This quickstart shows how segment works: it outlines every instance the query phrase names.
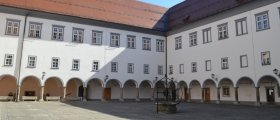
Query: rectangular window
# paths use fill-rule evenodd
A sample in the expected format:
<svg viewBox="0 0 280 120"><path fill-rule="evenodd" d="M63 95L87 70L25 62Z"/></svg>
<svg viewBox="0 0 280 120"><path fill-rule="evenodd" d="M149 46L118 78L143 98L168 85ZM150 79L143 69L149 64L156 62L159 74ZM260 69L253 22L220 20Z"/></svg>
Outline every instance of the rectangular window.
<svg viewBox="0 0 280 120"><path fill-rule="evenodd" d="M256 27L257 31L265 30L270 28L269 22L269 18L268 11L264 11L266 12L259 13L255 15L256 19Z"/></svg>
<svg viewBox="0 0 280 120"><path fill-rule="evenodd" d="M144 64L144 74L149 74L149 65L148 64Z"/></svg>
<svg viewBox="0 0 280 120"><path fill-rule="evenodd" d="M236 25L236 35L238 36L246 34L248 34L247 25L247 18L246 17L235 21Z"/></svg>
<svg viewBox="0 0 280 120"><path fill-rule="evenodd" d="M230 88L228 87L222 87L223 95L225 97L229 97L230 95Z"/></svg>
<svg viewBox="0 0 280 120"><path fill-rule="evenodd" d="M223 23L225 24L218 25L218 39L220 40L227 39L229 37L228 34L228 23Z"/></svg>
<svg viewBox="0 0 280 120"><path fill-rule="evenodd" d="M262 52L261 55L262 65L271 65L271 63L270 52L268 51L264 52Z"/></svg>
<svg viewBox="0 0 280 120"><path fill-rule="evenodd" d="M196 62L192 62L191 65L191 71L194 72L192 73L197 72L197 63Z"/></svg>
<svg viewBox="0 0 280 120"><path fill-rule="evenodd" d="M116 62L111 62L111 72L118 72L118 63Z"/></svg>
<svg viewBox="0 0 280 120"><path fill-rule="evenodd" d="M99 71L99 61L94 60L93 63L92 67L92 71L96 71L95 72Z"/></svg>
<svg viewBox="0 0 280 120"><path fill-rule="evenodd" d="M78 59L74 59L72 62L72 70L74 70L78 71L80 67L80 60Z"/></svg>
<svg viewBox="0 0 280 120"><path fill-rule="evenodd" d="M13 64L13 55L11 54L7 54L5 55L4 66L12 66Z"/></svg>
<svg viewBox="0 0 280 120"><path fill-rule="evenodd" d="M27 67L30 68L35 68L36 67L36 63L37 57L35 56L28 56L28 62Z"/></svg>
<svg viewBox="0 0 280 120"><path fill-rule="evenodd" d="M179 66L179 70L180 74L183 74L184 72L184 64L180 64Z"/></svg>
<svg viewBox="0 0 280 120"><path fill-rule="evenodd" d="M102 32L100 31L92 31L92 44L95 45L101 45L102 43Z"/></svg>
<svg viewBox="0 0 280 120"><path fill-rule="evenodd" d="M248 67L248 60L247 55L241 55L240 58L240 64L241 68L245 68Z"/></svg>
<svg viewBox="0 0 280 120"><path fill-rule="evenodd" d="M169 73L170 75L173 74L173 65L169 65Z"/></svg>
<svg viewBox="0 0 280 120"><path fill-rule="evenodd" d="M52 59L51 68L54 69L59 69L59 65L60 59L56 57L53 57Z"/></svg>
<svg viewBox="0 0 280 120"><path fill-rule="evenodd" d="M207 43L212 42L211 29L212 28L207 28L202 31L203 33L203 43Z"/></svg>
<svg viewBox="0 0 280 120"><path fill-rule="evenodd" d="M136 37L134 36L128 35L127 38L127 48L134 49L136 48Z"/></svg>
<svg viewBox="0 0 280 120"><path fill-rule="evenodd" d="M182 37L180 36L181 37L176 37L175 40L175 50L182 49Z"/></svg>
<svg viewBox="0 0 280 120"><path fill-rule="evenodd" d="M158 67L158 75L163 75L163 67L164 66L160 65Z"/></svg>
<svg viewBox="0 0 280 120"><path fill-rule="evenodd" d="M221 61L221 69L225 70L223 69L229 69L228 57L224 57L226 58L222 58Z"/></svg>
<svg viewBox="0 0 280 120"><path fill-rule="evenodd" d="M30 22L29 31L29 35L27 36L34 38L41 38L41 35L42 23L38 23Z"/></svg>
<svg viewBox="0 0 280 120"><path fill-rule="evenodd" d="M115 33L111 33L110 36L111 37L110 42L110 47L119 47L120 45L120 34Z"/></svg>
<svg viewBox="0 0 280 120"><path fill-rule="evenodd" d="M197 32L192 32L194 33L190 33L189 36L190 42L189 40L190 44L189 42L190 46L190 47L198 45L197 44Z"/></svg>
<svg viewBox="0 0 280 120"><path fill-rule="evenodd" d="M151 39L149 38L143 38L145 37L142 38L143 42L143 50L151 50Z"/></svg>
<svg viewBox="0 0 280 120"><path fill-rule="evenodd" d="M19 20L7 19L6 27L6 31L5 34L8 35L13 35L18 36L19 34L20 21Z"/></svg>
<svg viewBox="0 0 280 120"><path fill-rule="evenodd" d="M211 71L211 60L206 60L205 63L206 71Z"/></svg>
<svg viewBox="0 0 280 120"><path fill-rule="evenodd" d="M64 32L64 27L62 26L53 25L52 32L52 39L55 40L61 40L62 42L63 38Z"/></svg>
<svg viewBox="0 0 280 120"><path fill-rule="evenodd" d="M84 31L83 29L77 28L73 28L73 39L72 37L73 40L71 41L78 43L83 43Z"/></svg>
<svg viewBox="0 0 280 120"><path fill-rule="evenodd" d="M132 63L128 63L128 73L134 73L134 64Z"/></svg>
<svg viewBox="0 0 280 120"><path fill-rule="evenodd" d="M164 52L164 40L157 40L156 43L156 51L159 52Z"/></svg>

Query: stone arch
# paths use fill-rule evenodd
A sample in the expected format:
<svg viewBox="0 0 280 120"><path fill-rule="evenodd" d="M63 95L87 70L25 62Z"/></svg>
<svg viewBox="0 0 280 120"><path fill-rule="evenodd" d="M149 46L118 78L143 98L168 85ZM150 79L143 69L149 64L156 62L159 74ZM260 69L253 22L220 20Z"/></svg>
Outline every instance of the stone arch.
<svg viewBox="0 0 280 120"><path fill-rule="evenodd" d="M235 85L233 81L229 78L223 78L219 81L218 86L219 89L220 87L220 91L219 91L221 95L220 96L220 100L223 101L235 101ZM222 90L225 89L225 91Z"/></svg>
<svg viewBox="0 0 280 120"><path fill-rule="evenodd" d="M188 86L186 82L182 80L183 81L179 81L177 85L178 87L178 95L179 99L186 100L188 99L188 93L187 95L188 91L187 93Z"/></svg>
<svg viewBox="0 0 280 120"><path fill-rule="evenodd" d="M94 78L89 80L84 84L87 86L87 96L86 96L88 100L101 100L103 95L102 93L103 93L104 84L102 80L98 78Z"/></svg>
<svg viewBox="0 0 280 120"><path fill-rule="evenodd" d="M280 89L278 80L274 77L270 75L264 75L266 76L262 76L257 82L257 87L259 87L260 102L264 102L271 103L280 102L280 99L278 97L279 93L279 89Z"/></svg>
<svg viewBox="0 0 280 120"><path fill-rule="evenodd" d="M164 81L157 81L154 85L154 90L155 88L154 92L155 90L154 95L156 99L158 96L158 99L162 99L166 97L165 96L163 93L165 90L165 86L166 86Z"/></svg>
<svg viewBox="0 0 280 120"><path fill-rule="evenodd" d="M126 80L128 81L124 82L123 87L123 98L126 99L137 99L138 93L138 85L137 81L130 79L131 80Z"/></svg>
<svg viewBox="0 0 280 120"><path fill-rule="evenodd" d="M1 75L0 78L0 96L13 96L14 99L16 96L17 85L17 81L16 77L13 76L8 74L3 74L5 75Z"/></svg>
<svg viewBox="0 0 280 120"><path fill-rule="evenodd" d="M196 101L201 101L202 99L202 88L201 83L197 80L193 80L189 83L190 93L190 98L189 99Z"/></svg>
<svg viewBox="0 0 280 120"><path fill-rule="evenodd" d="M202 92L203 96L203 100L206 102L211 102L209 101L217 100L217 95L218 97L217 91L218 91L216 83L213 79L208 79L204 81L202 87L204 91Z"/></svg>
<svg viewBox="0 0 280 120"><path fill-rule="evenodd" d="M106 100L114 99L118 99L121 100L122 98L122 85L120 81L116 79L111 79L107 81L105 86L107 90L108 91L105 91L104 95L108 97L105 97Z"/></svg>
<svg viewBox="0 0 280 120"><path fill-rule="evenodd" d="M45 82L44 83L44 96L58 96L63 97L63 90L64 86L63 81L61 78L53 76L54 77L51 77L47 78Z"/></svg>
<svg viewBox="0 0 280 120"><path fill-rule="evenodd" d="M219 87L223 86L221 85L226 85L230 86L230 85L234 87L235 85L233 81L231 79L227 78L223 78L219 81L218 86Z"/></svg>
<svg viewBox="0 0 280 120"><path fill-rule="evenodd" d="M215 87L217 87L216 82L214 80L210 79L207 79L203 82L202 87L203 88L210 84L214 84Z"/></svg>
<svg viewBox="0 0 280 120"><path fill-rule="evenodd" d="M76 98L81 97L79 98L83 97L83 89L84 85L83 81L79 78L73 78L69 79L66 83L66 99Z"/></svg>
<svg viewBox="0 0 280 120"><path fill-rule="evenodd" d="M34 76L26 76L28 77L24 77L21 82L20 98L22 99L23 96L37 96L37 99L38 101L41 95L41 84L40 79Z"/></svg>
<svg viewBox="0 0 280 120"><path fill-rule="evenodd" d="M256 87L255 83L250 77L244 76L246 77L241 77L241 78L237 80L239 81L237 81L235 86L238 87L239 87L240 84L245 84L249 82L250 82ZM244 81L245 79L246 81L247 82Z"/></svg>
<svg viewBox="0 0 280 120"><path fill-rule="evenodd" d="M152 82L149 80L145 80L141 81L141 83L139 84L139 88L144 87L142 86L146 86L149 85L152 89L153 85Z"/></svg>
<svg viewBox="0 0 280 120"><path fill-rule="evenodd" d="M134 79L130 79L126 81L125 81L123 85L123 87L128 84L133 83L137 89L139 87L137 81L133 80Z"/></svg>
<svg viewBox="0 0 280 120"><path fill-rule="evenodd" d="M240 102L255 102L256 100L256 90L255 86L256 88L254 81L249 77L242 77L236 82L236 86L238 89L238 98Z"/></svg>
<svg viewBox="0 0 280 120"><path fill-rule="evenodd" d="M139 85L139 98L142 99L154 99L152 98L153 96L153 88L152 90L153 85L151 81L149 80L143 80Z"/></svg>

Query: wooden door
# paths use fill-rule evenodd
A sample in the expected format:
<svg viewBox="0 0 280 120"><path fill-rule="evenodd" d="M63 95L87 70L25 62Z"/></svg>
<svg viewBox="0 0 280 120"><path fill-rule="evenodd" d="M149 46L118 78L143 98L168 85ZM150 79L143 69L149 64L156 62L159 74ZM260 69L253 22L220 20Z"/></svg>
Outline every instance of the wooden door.
<svg viewBox="0 0 280 120"><path fill-rule="evenodd" d="M188 100L188 88L184 88L184 94L185 92L184 96L185 100Z"/></svg>
<svg viewBox="0 0 280 120"><path fill-rule="evenodd" d="M111 100L111 88L105 88L104 91L103 95L105 100L107 100L105 101Z"/></svg>
<svg viewBox="0 0 280 120"><path fill-rule="evenodd" d="M274 88L268 88L266 89L267 101L269 103L274 103L275 101L275 93Z"/></svg>
<svg viewBox="0 0 280 120"><path fill-rule="evenodd" d="M205 97L205 101L208 102L210 101L210 88L205 88L205 93L204 91Z"/></svg>

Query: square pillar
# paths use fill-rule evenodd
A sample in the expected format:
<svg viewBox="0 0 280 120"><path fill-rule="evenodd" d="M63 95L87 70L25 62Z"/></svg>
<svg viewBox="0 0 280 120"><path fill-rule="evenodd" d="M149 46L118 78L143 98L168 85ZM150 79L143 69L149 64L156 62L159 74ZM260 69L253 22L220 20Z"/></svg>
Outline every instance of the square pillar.
<svg viewBox="0 0 280 120"><path fill-rule="evenodd" d="M140 96L139 98L140 90L139 88L135 88L137 89L137 91L136 95L137 93L136 97L136 101L140 101Z"/></svg>
<svg viewBox="0 0 280 120"><path fill-rule="evenodd" d="M191 87L189 87L187 93L188 91L188 100L186 101L191 102Z"/></svg>
<svg viewBox="0 0 280 120"><path fill-rule="evenodd" d="M256 87L256 106L260 106L260 96L259 87Z"/></svg>
<svg viewBox="0 0 280 120"><path fill-rule="evenodd" d="M123 96L123 88L120 88L120 97L119 101L123 102L124 101Z"/></svg>
<svg viewBox="0 0 280 120"><path fill-rule="evenodd" d="M43 97L44 99L44 86L41 86L41 90L40 97L39 101L44 101Z"/></svg>
<svg viewBox="0 0 280 120"><path fill-rule="evenodd" d="M151 100L154 101L155 100L154 97L154 92L155 94L154 88L151 88L151 92L152 96L151 94Z"/></svg>
<svg viewBox="0 0 280 120"><path fill-rule="evenodd" d="M86 100L87 97L86 98L87 95L87 87L84 87L83 90L83 101L87 101L87 98Z"/></svg>
<svg viewBox="0 0 280 120"><path fill-rule="evenodd" d="M235 100L234 104L238 104L239 102L239 98L238 95L239 97L238 92L238 87L235 87Z"/></svg>
<svg viewBox="0 0 280 120"><path fill-rule="evenodd" d="M217 90L217 99L216 103L219 104L220 104L220 87L218 87Z"/></svg>

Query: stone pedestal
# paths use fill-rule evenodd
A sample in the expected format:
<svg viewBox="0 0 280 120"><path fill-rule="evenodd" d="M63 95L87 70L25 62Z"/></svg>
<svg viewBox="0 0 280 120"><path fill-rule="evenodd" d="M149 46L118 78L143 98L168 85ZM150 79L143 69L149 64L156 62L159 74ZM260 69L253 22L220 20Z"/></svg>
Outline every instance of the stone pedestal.
<svg viewBox="0 0 280 120"><path fill-rule="evenodd" d="M161 113L170 114L177 113L177 107L176 106L177 104L173 102L160 102L156 103L156 112Z"/></svg>

